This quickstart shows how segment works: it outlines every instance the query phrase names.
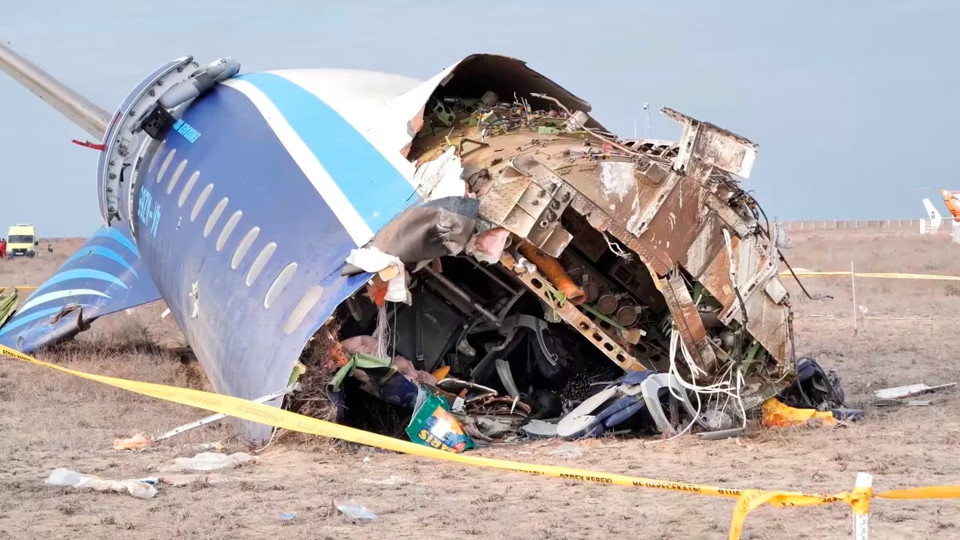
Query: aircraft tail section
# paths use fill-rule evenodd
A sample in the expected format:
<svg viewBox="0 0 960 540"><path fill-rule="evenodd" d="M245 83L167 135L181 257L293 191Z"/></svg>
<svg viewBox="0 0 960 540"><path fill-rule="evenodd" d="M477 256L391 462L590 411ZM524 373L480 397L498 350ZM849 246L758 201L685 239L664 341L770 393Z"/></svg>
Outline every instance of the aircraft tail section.
<svg viewBox="0 0 960 540"><path fill-rule="evenodd" d="M56 109L76 124L98 140L102 139L111 120L111 115L106 111L59 81L34 64L0 43L0 69L6 72L13 78Z"/></svg>
<svg viewBox="0 0 960 540"><path fill-rule="evenodd" d="M921 222L921 234L935 234L938 232L943 219L941 214L936 209L930 200L925 198L922 202L923 202L928 217Z"/></svg>
<svg viewBox="0 0 960 540"><path fill-rule="evenodd" d="M64 340L87 328L90 323L98 317L157 300L160 296L125 225L117 223L112 227L102 227L76 252L67 259L53 275L22 302L14 313L0 328L0 344L26 352Z"/></svg>

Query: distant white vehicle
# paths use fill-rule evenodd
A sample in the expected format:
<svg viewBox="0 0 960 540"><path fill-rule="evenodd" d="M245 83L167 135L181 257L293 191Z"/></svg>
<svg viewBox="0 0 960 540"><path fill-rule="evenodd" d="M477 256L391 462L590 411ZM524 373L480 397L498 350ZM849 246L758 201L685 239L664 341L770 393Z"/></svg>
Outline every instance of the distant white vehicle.
<svg viewBox="0 0 960 540"><path fill-rule="evenodd" d="M33 258L37 253L36 248L38 244L35 226L28 224L17 224L9 227L7 238L7 251L9 257L24 256Z"/></svg>

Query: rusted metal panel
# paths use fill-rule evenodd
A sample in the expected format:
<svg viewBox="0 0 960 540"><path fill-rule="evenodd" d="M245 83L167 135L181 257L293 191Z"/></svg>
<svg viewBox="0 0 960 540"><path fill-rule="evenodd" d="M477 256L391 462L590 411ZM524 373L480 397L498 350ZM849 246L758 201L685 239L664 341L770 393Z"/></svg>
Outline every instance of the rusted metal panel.
<svg viewBox="0 0 960 540"><path fill-rule="evenodd" d="M749 317L746 327L749 332L770 354L780 365L781 370L787 368L790 358L789 335L787 331L787 323L788 311L784 306L774 303L767 294L756 294L745 300L746 307Z"/></svg>
<svg viewBox="0 0 960 540"><path fill-rule="evenodd" d="M665 279L658 280L658 284L674 318L674 325L688 349L696 366L707 373L715 373L717 365L717 359L702 321L697 308L685 284L683 277L676 273Z"/></svg>
<svg viewBox="0 0 960 540"><path fill-rule="evenodd" d="M747 139L709 123L699 121L669 108L664 108L663 113L684 125L684 133L681 138L680 144L681 152L686 148L701 161L742 178L748 178L757 156L758 146Z"/></svg>
<svg viewBox="0 0 960 540"><path fill-rule="evenodd" d="M729 256L725 250L718 250L710 264L698 279L698 280L717 301L726 309L732 308L737 301L735 292L729 278L730 273Z"/></svg>
<svg viewBox="0 0 960 540"><path fill-rule="evenodd" d="M616 223L593 203L582 196L577 196L571 206L586 217L591 226L600 231L607 231L639 256L642 261L651 269L652 273L659 275L666 275L671 269L669 258L659 252L648 242L642 241L629 233L621 226Z"/></svg>
<svg viewBox="0 0 960 540"><path fill-rule="evenodd" d="M640 239L647 242L665 258L675 264L686 265L688 249L699 233L704 207L700 204L701 188L698 184L688 181L682 181L677 183L667 196L662 206L650 222Z"/></svg>
<svg viewBox="0 0 960 540"><path fill-rule="evenodd" d="M731 233L739 237L743 237L749 234L752 227L756 225L755 220L751 218L746 218L741 214L735 211L727 201L722 200L715 194L708 194L705 198L705 203L710 210L717 215L717 216L730 231Z"/></svg>
<svg viewBox="0 0 960 540"><path fill-rule="evenodd" d="M724 249L721 220L715 214L709 213L702 220L700 229L687 251L685 268L697 281L701 280L717 253Z"/></svg>
<svg viewBox="0 0 960 540"><path fill-rule="evenodd" d="M776 251L759 240L756 221L744 202L733 177L748 177L757 154L757 146L745 138L665 108L664 113L682 124L683 132L678 143L657 155L641 144L602 146L589 137L504 134L484 140L489 144L464 157L464 168L470 176L482 170L492 178L490 192L498 204L484 203L484 190L480 189L481 216L496 223L511 202L516 207L505 215L509 228L557 257L569 241L568 233L554 239L553 214L547 213L543 205L558 205L554 185L571 189L569 207L584 217L589 225L636 254L652 275L668 285L662 292L675 321L682 321L680 335L699 367L710 374L719 366L714 346L687 288L667 278L681 267L722 305L721 319L725 325L737 320L780 361L786 359L785 295L776 273ZM497 178L517 176L530 180L522 192L505 197ZM532 217L515 226L511 211ZM587 248L594 262L604 252ZM724 239L725 230L732 240L729 254ZM748 313L744 314L737 296L738 290ZM487 215L487 206L497 209ZM565 210L567 200L558 203Z"/></svg>

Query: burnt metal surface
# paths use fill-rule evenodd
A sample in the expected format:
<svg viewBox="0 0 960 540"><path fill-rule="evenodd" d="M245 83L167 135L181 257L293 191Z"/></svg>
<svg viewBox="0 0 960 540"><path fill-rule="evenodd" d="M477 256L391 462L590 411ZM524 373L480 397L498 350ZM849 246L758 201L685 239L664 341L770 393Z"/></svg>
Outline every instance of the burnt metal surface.
<svg viewBox="0 0 960 540"><path fill-rule="evenodd" d="M707 373L715 372L717 365L717 359L710 342L696 305L688 290L682 277L678 273L658 282L667 304L674 318L674 324L679 332L681 337L687 345L697 367ZM689 344L694 345L691 349Z"/></svg>
<svg viewBox="0 0 960 540"><path fill-rule="evenodd" d="M543 117L521 105L512 116L498 110L497 123L484 126L481 113L475 125L453 128L446 140L460 137L484 142L461 157L465 180L480 201L479 217L507 229L558 258L571 244L583 247L581 253L595 262L609 250L622 249L627 257L635 255L667 289L662 291L682 340L702 370L717 374L721 364L713 350L719 336L710 336L699 319L699 300L690 294L696 284L718 304L722 323L743 328L765 349L774 363L767 371L773 376L787 369L790 348L785 324L788 313L786 292L777 275L777 249L764 235L749 197L739 188L739 180L748 177L758 154L757 145L733 133L666 108L663 113L681 124L684 132L676 143L637 140L625 142L584 129L542 128ZM562 215L571 211L583 217L589 227L607 236L609 247L597 242L580 240L583 224L565 225ZM444 145L423 149L423 155L439 155ZM637 319L624 312L622 320L632 323ZM732 239L728 247L724 239L724 230ZM609 304L609 295L597 295ZM679 271L684 277L668 278Z"/></svg>

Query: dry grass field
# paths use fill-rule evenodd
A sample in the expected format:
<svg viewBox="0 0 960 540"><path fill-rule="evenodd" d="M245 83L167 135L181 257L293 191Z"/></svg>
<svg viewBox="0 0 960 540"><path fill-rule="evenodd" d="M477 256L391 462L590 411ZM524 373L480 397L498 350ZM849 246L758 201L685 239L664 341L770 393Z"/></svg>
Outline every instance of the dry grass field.
<svg viewBox="0 0 960 540"><path fill-rule="evenodd" d="M203 427L141 452L113 451L112 440L141 431L154 435L207 414L202 411L151 399L4 358L0 363L0 538L254 538L473 537L496 538L725 538L733 503L728 500L590 484L463 467L298 436L281 436L259 454L260 463L217 474L186 487L161 486L157 497L145 501L121 494L84 492L45 486L44 479L58 466L119 480L153 475L171 458L196 454L202 443L221 441L225 451L257 451L239 442L227 421ZM797 314L798 351L841 373L849 406L867 409L863 422L836 428L753 429L747 437L709 442L692 435L652 446L639 439L606 438L579 442L584 455L570 460L550 453L565 442L540 441L482 449L480 455L722 486L833 492L851 489L857 471L874 473L876 490L934 484L960 484L960 393L951 389L930 395L929 407L875 407L870 403L873 389L922 382L932 384L960 381L954 323L960 304L960 283L863 279L857 281L857 304L866 310L856 336L853 332L850 278L805 278L811 292L833 295L833 300L808 301L790 284ZM194 365L182 362L184 343L172 321L158 317L163 306L151 305L103 319L74 342L37 356L75 369L152 382L203 388L205 381ZM960 248L944 236L923 238L908 233L818 232L792 235L796 247L785 252L795 266L816 270L846 270L853 260L858 271L960 274ZM960 538L960 501L877 501L872 506L873 538ZM743 538L850 538L848 508L835 505L792 509L761 508L749 517ZM39 284L80 242L66 239L36 260L0 261L0 285ZM333 506L340 499L355 499L379 516L373 522L358 523L343 517Z"/></svg>

